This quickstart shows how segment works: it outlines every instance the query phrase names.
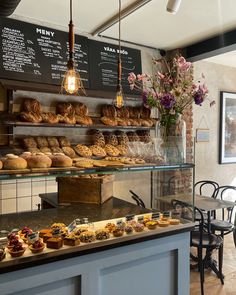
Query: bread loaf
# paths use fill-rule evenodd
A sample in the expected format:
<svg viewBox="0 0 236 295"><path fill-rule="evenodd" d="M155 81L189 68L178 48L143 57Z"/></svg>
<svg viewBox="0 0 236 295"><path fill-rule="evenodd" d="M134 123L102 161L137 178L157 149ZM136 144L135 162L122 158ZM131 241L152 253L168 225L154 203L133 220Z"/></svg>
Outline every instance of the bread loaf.
<svg viewBox="0 0 236 295"><path fill-rule="evenodd" d="M102 116L105 117L109 117L113 118L117 117L117 113L116 108L112 105L104 105L102 108Z"/></svg>
<svg viewBox="0 0 236 295"><path fill-rule="evenodd" d="M80 144L79 144L74 147L74 148L77 154L81 156L82 157L90 157L92 156L92 152L91 151L87 146Z"/></svg>
<svg viewBox="0 0 236 295"><path fill-rule="evenodd" d="M30 98L26 98L23 103L22 108L22 110L26 112L41 113L42 109L40 102L36 99Z"/></svg>
<svg viewBox="0 0 236 295"><path fill-rule="evenodd" d="M68 147L72 144L70 142L66 137L62 136L57 138L59 143L61 147Z"/></svg>
<svg viewBox="0 0 236 295"><path fill-rule="evenodd" d="M75 115L76 122L77 124L86 125L92 125L93 123L92 119L88 116L80 115Z"/></svg>
<svg viewBox="0 0 236 295"><path fill-rule="evenodd" d="M75 113L75 111L71 103L65 102L59 102L61 103L57 103L56 110L57 114L66 115L74 115Z"/></svg>
<svg viewBox="0 0 236 295"><path fill-rule="evenodd" d="M77 155L76 154L72 147L66 146L68 147L62 147L62 150L65 155L71 158L73 158Z"/></svg>
<svg viewBox="0 0 236 295"><path fill-rule="evenodd" d="M75 111L75 114L78 115L83 116L87 116L88 114L88 109L86 105L80 102L75 102L77 103L73 103L73 107Z"/></svg>
<svg viewBox="0 0 236 295"><path fill-rule="evenodd" d="M27 158L28 167L31 168L47 168L51 167L52 163L52 161L49 157L45 155L40 155L40 154L38 155L34 155L30 157Z"/></svg>
<svg viewBox="0 0 236 295"><path fill-rule="evenodd" d="M40 136L38 136L34 139L36 139L37 145L39 148L46 147L48 147L48 142L46 138L47 137Z"/></svg>
<svg viewBox="0 0 236 295"><path fill-rule="evenodd" d="M36 123L40 123L42 120L42 116L40 114L29 111L27 112L26 110L25 112L21 112L20 114L20 118L22 121Z"/></svg>
<svg viewBox="0 0 236 295"><path fill-rule="evenodd" d="M50 147L59 147L59 143L56 137L47 137L47 140Z"/></svg>
<svg viewBox="0 0 236 295"><path fill-rule="evenodd" d="M117 126L117 121L115 117L103 117L100 119L101 121L104 125L113 126Z"/></svg>
<svg viewBox="0 0 236 295"><path fill-rule="evenodd" d="M57 154L52 156L51 155L52 165L54 167L71 167L73 162L72 159L67 156L59 154Z"/></svg>
<svg viewBox="0 0 236 295"><path fill-rule="evenodd" d="M26 169L27 167L27 161L24 159L15 155L7 155L6 158L3 163L3 168L7 170L13 170Z"/></svg>
<svg viewBox="0 0 236 295"><path fill-rule="evenodd" d="M47 113L43 113L41 114L42 118L42 121L45 123L55 124L59 123L59 119L57 115L53 113L49 112Z"/></svg>
<svg viewBox="0 0 236 295"><path fill-rule="evenodd" d="M25 148L37 148L37 144L36 140L32 137L26 137L22 139L23 144Z"/></svg>

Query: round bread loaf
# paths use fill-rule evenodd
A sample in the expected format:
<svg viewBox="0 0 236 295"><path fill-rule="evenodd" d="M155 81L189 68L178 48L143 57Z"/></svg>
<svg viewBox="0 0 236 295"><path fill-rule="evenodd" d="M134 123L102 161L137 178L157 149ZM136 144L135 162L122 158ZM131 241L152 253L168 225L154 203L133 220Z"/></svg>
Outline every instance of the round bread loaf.
<svg viewBox="0 0 236 295"><path fill-rule="evenodd" d="M41 113L42 109L40 102L36 99L30 98L26 98L23 103L23 111L29 112L40 113Z"/></svg>
<svg viewBox="0 0 236 295"><path fill-rule="evenodd" d="M3 163L3 168L7 170L11 170L26 169L27 167L27 161L23 158L13 155L9 154L11 155L7 155L6 158Z"/></svg>
<svg viewBox="0 0 236 295"><path fill-rule="evenodd" d="M51 167L52 161L48 156L44 155L34 155L32 156L27 158L28 167L31 168L47 168Z"/></svg>
<svg viewBox="0 0 236 295"><path fill-rule="evenodd" d="M27 158L31 157L32 155L32 153L28 151L26 152L24 152L19 156L27 160Z"/></svg>
<svg viewBox="0 0 236 295"><path fill-rule="evenodd" d="M76 115L87 116L88 114L88 109L86 105L80 102L75 102L77 103L73 103L73 105L75 112Z"/></svg>
<svg viewBox="0 0 236 295"><path fill-rule="evenodd" d="M51 112L47 112L49 113L43 113L41 114L42 118L42 120L44 123L57 124L59 121L59 119L57 115Z"/></svg>
<svg viewBox="0 0 236 295"><path fill-rule="evenodd" d="M51 156L52 164L53 167L71 167L73 162L72 159L67 156L59 154L54 154L56 155Z"/></svg>
<svg viewBox="0 0 236 295"><path fill-rule="evenodd" d="M0 162L0 169L4 168L3 167L3 164L1 160Z"/></svg>
<svg viewBox="0 0 236 295"><path fill-rule="evenodd" d="M26 112L21 112L20 114L20 118L22 121L36 123L40 123L42 120L42 116L38 113L31 112L31 111L28 112L24 111Z"/></svg>
<svg viewBox="0 0 236 295"><path fill-rule="evenodd" d="M59 103L58 103L56 108L57 114L66 115L74 115L75 113L74 107L73 107L71 103L65 102L61 102Z"/></svg>

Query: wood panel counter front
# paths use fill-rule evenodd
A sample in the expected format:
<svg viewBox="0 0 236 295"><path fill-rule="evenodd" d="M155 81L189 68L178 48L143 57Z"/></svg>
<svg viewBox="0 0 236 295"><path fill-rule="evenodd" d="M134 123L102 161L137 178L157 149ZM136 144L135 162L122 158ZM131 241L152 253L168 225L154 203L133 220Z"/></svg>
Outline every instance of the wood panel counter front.
<svg viewBox="0 0 236 295"><path fill-rule="evenodd" d="M113 237L104 241L98 241L73 247L65 246L58 251L48 249L44 252L36 255L30 254L17 259L8 258L0 262L0 282L1 294L47 294L76 294L89 295L128 294L143 294L145 285L149 294L156 294L158 286L159 295L174 294L188 295L189 290L188 282L189 274L189 233L194 224L184 221L179 225L152 230L146 230L140 233L135 233L118 238ZM90 221L104 220L123 217L129 214L142 214L150 211L116 198L112 198L102 205L78 204L34 212L4 215L0 217L0 228L9 230L15 227L29 226L36 230L47 227L54 222L64 222L68 224L75 218L88 217ZM137 278L136 284L131 287L128 282ZM164 284L160 282L166 277ZM122 280L126 280L121 285Z"/></svg>

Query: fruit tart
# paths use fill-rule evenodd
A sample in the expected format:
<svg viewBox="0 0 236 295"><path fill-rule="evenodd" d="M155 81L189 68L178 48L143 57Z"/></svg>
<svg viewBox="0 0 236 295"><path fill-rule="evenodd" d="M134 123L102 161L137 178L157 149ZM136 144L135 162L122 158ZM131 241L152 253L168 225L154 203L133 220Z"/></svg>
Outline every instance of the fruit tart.
<svg viewBox="0 0 236 295"><path fill-rule="evenodd" d="M17 241L17 242L12 248L8 250L11 256L14 257L19 257L23 255L26 249L26 247L24 247L22 243L18 240Z"/></svg>
<svg viewBox="0 0 236 295"><path fill-rule="evenodd" d="M27 239L28 235L32 233L33 231L33 230L26 226L22 228L18 233L21 239L25 242L27 242Z"/></svg>
<svg viewBox="0 0 236 295"><path fill-rule="evenodd" d="M40 238L39 240L37 240L32 244L29 246L29 248L31 251L31 252L35 254L40 253L44 250L45 246L45 245L41 240Z"/></svg>

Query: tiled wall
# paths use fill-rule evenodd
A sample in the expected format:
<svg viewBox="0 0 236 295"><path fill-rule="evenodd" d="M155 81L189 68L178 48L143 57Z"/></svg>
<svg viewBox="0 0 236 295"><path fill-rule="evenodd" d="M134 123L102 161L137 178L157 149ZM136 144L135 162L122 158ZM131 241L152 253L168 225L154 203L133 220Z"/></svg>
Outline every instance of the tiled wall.
<svg viewBox="0 0 236 295"><path fill-rule="evenodd" d="M38 195L44 193L57 192L57 183L54 177L49 177L47 178L33 178L14 180L0 181L0 213L3 214L35 210L38 210L38 204L41 204L41 200Z"/></svg>

